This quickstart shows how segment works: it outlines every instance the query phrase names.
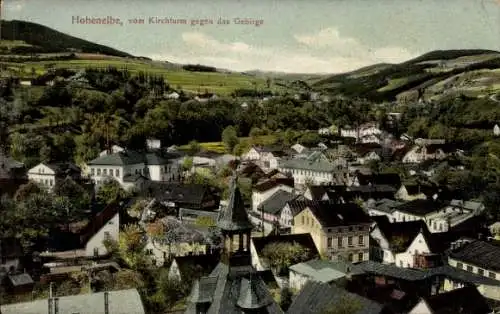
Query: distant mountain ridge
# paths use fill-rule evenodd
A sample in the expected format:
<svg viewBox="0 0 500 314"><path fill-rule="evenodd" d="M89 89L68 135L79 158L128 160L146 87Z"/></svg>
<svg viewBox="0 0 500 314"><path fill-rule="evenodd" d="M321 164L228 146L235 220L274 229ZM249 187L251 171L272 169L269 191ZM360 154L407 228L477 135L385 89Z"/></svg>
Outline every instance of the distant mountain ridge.
<svg viewBox="0 0 500 314"><path fill-rule="evenodd" d="M24 48L18 50L27 52L40 53L80 52L85 53L90 53L101 54L120 57L135 57L132 55L122 51L72 36L63 33L43 25L26 21L13 20L9 21L1 21L1 25L2 29L1 36L3 40L23 41L28 45Z"/></svg>
<svg viewBox="0 0 500 314"><path fill-rule="evenodd" d="M476 98L488 96L500 92L500 52L496 51L476 49L472 50L443 50L433 51L399 64L377 64L346 73L324 76L322 78L308 81L311 88L317 91L349 97L361 97L376 101L390 101L407 97L409 99L436 100L443 97L453 97L459 95Z"/></svg>

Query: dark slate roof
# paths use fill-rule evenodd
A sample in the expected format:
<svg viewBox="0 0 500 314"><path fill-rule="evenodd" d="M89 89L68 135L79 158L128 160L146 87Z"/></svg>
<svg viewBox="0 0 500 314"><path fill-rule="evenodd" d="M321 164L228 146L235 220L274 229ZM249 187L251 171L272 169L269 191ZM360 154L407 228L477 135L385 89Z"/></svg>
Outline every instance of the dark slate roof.
<svg viewBox="0 0 500 314"><path fill-rule="evenodd" d="M417 235L421 232L425 235L429 234L427 226L425 222L421 220L402 222L394 222L392 223L388 220L382 218L372 217L377 223L378 227L389 243L394 253L405 252L406 250L414 240Z"/></svg>
<svg viewBox="0 0 500 314"><path fill-rule="evenodd" d="M401 180L399 175L395 173L388 173L368 174L368 175L357 172L356 176L360 185L369 185L367 184L376 185L390 185L398 188L401 184Z"/></svg>
<svg viewBox="0 0 500 314"><path fill-rule="evenodd" d="M148 194L155 197L158 201L175 202L186 202L196 204L201 203L205 194L209 191L208 187L202 184L183 184L162 182L148 181L144 189L147 190Z"/></svg>
<svg viewBox="0 0 500 314"><path fill-rule="evenodd" d="M359 270L369 273L385 276L408 281L420 281L437 276L446 277L458 282L469 283L479 285L483 285L500 286L500 282L496 280L465 271L448 265L427 269L418 269L402 268L392 264L384 264L373 261L366 261L356 264Z"/></svg>
<svg viewBox="0 0 500 314"><path fill-rule="evenodd" d="M202 255L194 255L178 256L174 258L180 272L181 278L186 278L186 276L194 276L193 272L194 273L199 276L204 276L209 274L215 267L219 261L218 256L209 254Z"/></svg>
<svg viewBox="0 0 500 314"><path fill-rule="evenodd" d="M396 208L404 202L402 202L385 198L375 202L374 207L375 205L374 209L385 212L389 213L393 213Z"/></svg>
<svg viewBox="0 0 500 314"><path fill-rule="evenodd" d="M8 277L13 286L17 287L18 286L29 285L34 283L33 279L32 278L29 274L25 273L21 273L23 274L11 275L8 276Z"/></svg>
<svg viewBox="0 0 500 314"><path fill-rule="evenodd" d="M64 162L66 163L51 163L45 164L46 166L55 172L55 175L62 175L76 173L81 173L81 169L76 165L72 163Z"/></svg>
<svg viewBox="0 0 500 314"><path fill-rule="evenodd" d="M219 263L209 276L203 277L194 285L189 299L190 303L185 313L196 313L195 302L208 302L210 305L207 314L238 314L242 313L242 307L247 310L256 310L260 313L279 314L284 313L281 309L274 301L266 285L255 269L251 265L244 266L230 267L223 263Z"/></svg>
<svg viewBox="0 0 500 314"><path fill-rule="evenodd" d="M141 174L128 174L123 177L123 181L126 182L134 183L140 181L149 181L149 178L146 177Z"/></svg>
<svg viewBox="0 0 500 314"><path fill-rule="evenodd" d="M285 205L290 201L296 198L295 194L282 190L278 190L258 206L259 211L263 211L263 212L275 215L279 214Z"/></svg>
<svg viewBox="0 0 500 314"><path fill-rule="evenodd" d="M321 200L323 196L327 193L328 189L326 186L322 185L315 185L313 186L309 186L308 189L310 193L313 200Z"/></svg>
<svg viewBox="0 0 500 314"><path fill-rule="evenodd" d="M58 297L58 305L59 313L82 313L104 314L105 310L104 292L96 293ZM139 293L136 289L130 289L126 290L108 291L109 300L109 313L116 314L144 314L145 312ZM48 313L48 299L41 299L36 301L4 305L0 307L1 314L21 314Z"/></svg>
<svg viewBox="0 0 500 314"><path fill-rule="evenodd" d="M285 185L293 188L294 187L294 183L293 178L287 179L289 178L279 178L275 179L270 179L258 184L254 186L254 189L259 192L264 192L276 187L280 185Z"/></svg>
<svg viewBox="0 0 500 314"><path fill-rule="evenodd" d="M221 210L218 217L217 222L217 226L224 231L250 230L254 228L250 220L246 211L244 201L241 194L239 187L237 185L237 177L233 176L230 188L230 193L228 201L228 205Z"/></svg>
<svg viewBox="0 0 500 314"><path fill-rule="evenodd" d="M89 162L88 165L114 165L118 166L138 164L145 163L146 161L144 154L130 150L122 151L97 157L97 158Z"/></svg>
<svg viewBox="0 0 500 314"><path fill-rule="evenodd" d="M349 303L354 303L360 309L351 313L356 314L375 314L382 313L383 309L383 306L358 295L350 293L345 290L335 286L324 283L309 281L306 284L295 298L287 312L287 314L314 314L321 313L331 308L340 308L340 304L345 300Z"/></svg>
<svg viewBox="0 0 500 314"><path fill-rule="evenodd" d="M296 243L308 249L309 249L310 258L313 258L319 256L319 253L310 234L308 232L303 234L294 234L278 235L274 235L263 237L252 237L251 240L257 253L262 252L266 245L277 242L280 243L289 243L291 244Z"/></svg>
<svg viewBox="0 0 500 314"><path fill-rule="evenodd" d="M462 288L424 298L425 301L434 314L454 314L459 313L482 314L486 314L491 313L491 309L486 300L479 292L476 287L467 286Z"/></svg>
<svg viewBox="0 0 500 314"><path fill-rule="evenodd" d="M496 271L500 271L500 265L498 262L500 259L500 245L497 241L487 242L478 240L473 242L466 244L451 252L450 255L451 258L483 268L490 270Z"/></svg>
<svg viewBox="0 0 500 314"><path fill-rule="evenodd" d="M418 199L411 201L407 202L400 205L395 208L396 210L417 216L424 216L430 213L440 210L443 206L442 202L431 200L424 200Z"/></svg>
<svg viewBox="0 0 500 314"><path fill-rule="evenodd" d="M323 227L330 227L351 225L368 223L373 222L360 206L354 203L339 204L328 202L322 202L313 205L307 206L322 226Z"/></svg>
<svg viewBox="0 0 500 314"><path fill-rule="evenodd" d="M434 194L438 193L439 189L437 187L428 185L414 184L404 184L406 190L409 195L417 195L421 193L422 193L428 197L432 197Z"/></svg>

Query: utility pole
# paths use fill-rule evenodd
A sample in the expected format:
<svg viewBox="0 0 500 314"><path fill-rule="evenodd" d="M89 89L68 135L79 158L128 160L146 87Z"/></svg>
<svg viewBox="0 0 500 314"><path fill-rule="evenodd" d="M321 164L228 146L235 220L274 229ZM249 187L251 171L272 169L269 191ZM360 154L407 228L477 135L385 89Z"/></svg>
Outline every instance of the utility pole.
<svg viewBox="0 0 500 314"><path fill-rule="evenodd" d="M1 39L1 31L3 19L2 13L3 11L3 0L0 0L0 41Z"/></svg>

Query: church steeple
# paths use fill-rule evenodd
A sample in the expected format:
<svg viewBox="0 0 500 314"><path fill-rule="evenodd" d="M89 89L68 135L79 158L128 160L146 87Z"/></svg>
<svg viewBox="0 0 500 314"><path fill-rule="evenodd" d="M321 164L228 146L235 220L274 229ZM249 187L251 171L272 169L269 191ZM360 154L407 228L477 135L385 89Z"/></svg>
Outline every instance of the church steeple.
<svg viewBox="0 0 500 314"><path fill-rule="evenodd" d="M222 260L225 264L251 265L250 252L250 238L253 227L245 208L244 201L237 183L237 176L234 174L231 180L229 198L227 207L222 209L219 214L217 221L217 225L220 229L224 240L224 250ZM238 239L237 243L234 242Z"/></svg>

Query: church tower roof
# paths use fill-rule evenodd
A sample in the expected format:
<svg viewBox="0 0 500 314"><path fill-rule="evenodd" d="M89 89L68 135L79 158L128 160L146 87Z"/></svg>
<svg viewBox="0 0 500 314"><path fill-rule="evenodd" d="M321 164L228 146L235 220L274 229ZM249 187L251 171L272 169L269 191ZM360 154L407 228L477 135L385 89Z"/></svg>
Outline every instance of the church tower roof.
<svg viewBox="0 0 500 314"><path fill-rule="evenodd" d="M217 221L217 226L223 231L237 232L240 231L247 231L253 229L253 226L250 220L246 211L242 195L240 190L237 184L237 176L234 174L230 184L230 193L227 207L223 208L219 213Z"/></svg>

